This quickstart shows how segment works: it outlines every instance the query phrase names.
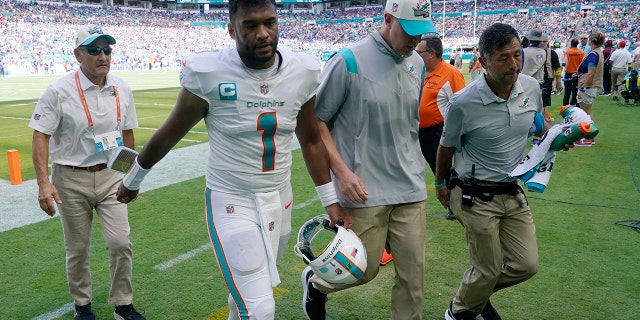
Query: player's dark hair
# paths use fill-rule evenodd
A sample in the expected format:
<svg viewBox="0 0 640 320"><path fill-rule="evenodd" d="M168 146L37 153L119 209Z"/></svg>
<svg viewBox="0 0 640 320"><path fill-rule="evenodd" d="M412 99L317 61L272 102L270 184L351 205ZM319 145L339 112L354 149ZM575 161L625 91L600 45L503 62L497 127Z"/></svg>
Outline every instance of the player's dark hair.
<svg viewBox="0 0 640 320"><path fill-rule="evenodd" d="M571 41L570 46L573 47L577 47L579 43L579 39L578 38L575 38L571 39Z"/></svg>
<svg viewBox="0 0 640 320"><path fill-rule="evenodd" d="M516 30L509 25L501 23L495 23L484 30L480 37L478 47L479 45L479 52L481 56L487 58L495 51L506 46L512 42L514 38L520 42L520 39Z"/></svg>
<svg viewBox="0 0 640 320"><path fill-rule="evenodd" d="M276 4L275 0L229 0L228 7L229 15L229 19L232 23L235 19L235 17L239 7L247 8L262 7L271 4L275 10Z"/></svg>

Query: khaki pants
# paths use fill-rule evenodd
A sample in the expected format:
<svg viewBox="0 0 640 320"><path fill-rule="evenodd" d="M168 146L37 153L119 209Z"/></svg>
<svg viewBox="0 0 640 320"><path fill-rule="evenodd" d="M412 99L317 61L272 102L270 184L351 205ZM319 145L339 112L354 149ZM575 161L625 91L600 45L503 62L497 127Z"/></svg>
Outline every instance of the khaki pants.
<svg viewBox="0 0 640 320"><path fill-rule="evenodd" d="M426 202L424 200L416 203L372 207L366 208L346 208L353 221L353 230L364 243L367 253L367 268L362 279L352 285L332 285L314 275L310 280L321 292L328 293L363 284L375 278L378 272L385 243L388 242L393 256L396 275L392 290L391 305L391 319L405 320L416 319L422 319L423 305L426 224L425 211Z"/></svg>
<svg viewBox="0 0 640 320"><path fill-rule="evenodd" d="M78 170L60 165L54 164L52 168L52 179L62 202L58 207L64 235L64 242L66 253L66 263L67 277L70 294L77 305L86 305L92 301L92 282L90 268L90 247L92 231L93 211L94 209L101 223L103 235L109 259L111 285L109 294L108 303L116 305L132 304L132 245L129 239L129 228L127 206L117 201L115 194L123 175L107 169L96 172Z"/></svg>
<svg viewBox="0 0 640 320"><path fill-rule="evenodd" d="M471 267L465 271L462 281L453 302L452 312L456 313L468 310L475 313L480 313L491 296L495 291L512 286L525 281L533 276L538 271L538 249L535 232L535 227L530 210L523 192L513 196L507 194L495 195L491 201L484 202L476 197L473 206L469 207L461 205L461 187L456 187L451 192L451 209L464 227L466 232Z"/></svg>
<svg viewBox="0 0 640 320"><path fill-rule="evenodd" d="M611 74L612 84L613 97L618 98L618 92L623 91L624 89L624 79L627 73L626 68L612 68Z"/></svg>

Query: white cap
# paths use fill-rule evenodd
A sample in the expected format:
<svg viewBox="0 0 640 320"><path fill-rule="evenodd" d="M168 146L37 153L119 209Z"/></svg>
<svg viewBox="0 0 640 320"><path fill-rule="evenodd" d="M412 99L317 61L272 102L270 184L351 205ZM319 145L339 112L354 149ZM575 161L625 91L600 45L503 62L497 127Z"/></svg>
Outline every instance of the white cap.
<svg viewBox="0 0 640 320"><path fill-rule="evenodd" d="M80 46L86 46L90 44L98 38L103 37L107 40L109 44L115 44L116 40L110 35L103 33L100 27L96 25L90 25L88 26L84 26L80 27L77 33L76 38L76 48Z"/></svg>
<svg viewBox="0 0 640 320"><path fill-rule="evenodd" d="M431 0L387 0L385 11L389 13L398 19L404 31L411 36L417 36L429 33L436 33L437 31L431 20Z"/></svg>

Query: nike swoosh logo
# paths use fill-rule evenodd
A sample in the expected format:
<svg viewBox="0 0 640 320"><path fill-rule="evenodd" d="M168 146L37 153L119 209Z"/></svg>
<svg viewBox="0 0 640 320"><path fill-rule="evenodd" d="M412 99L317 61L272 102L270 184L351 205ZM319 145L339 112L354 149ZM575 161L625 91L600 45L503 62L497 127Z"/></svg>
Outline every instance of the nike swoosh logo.
<svg viewBox="0 0 640 320"><path fill-rule="evenodd" d="M288 204L286 204L284 208L287 209L292 205L293 201L292 199Z"/></svg>

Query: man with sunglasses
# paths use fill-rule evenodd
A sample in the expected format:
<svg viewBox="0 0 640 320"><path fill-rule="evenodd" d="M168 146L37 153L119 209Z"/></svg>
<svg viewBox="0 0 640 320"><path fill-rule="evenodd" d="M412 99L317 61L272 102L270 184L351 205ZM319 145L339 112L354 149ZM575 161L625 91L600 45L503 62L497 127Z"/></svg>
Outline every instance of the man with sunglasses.
<svg viewBox="0 0 640 320"><path fill-rule="evenodd" d="M418 134L420 98L425 72L424 63L415 49L423 34L437 31L431 20L431 2L427 0L390 0L386 3L382 26L360 41L338 52L327 63L323 71L317 96L316 113L321 134L330 156L331 169L337 182L336 187L339 200L353 221L353 231L363 240L367 255L367 266L363 278L353 284L343 285L326 282L309 268L304 269L301 277L303 284L303 311L309 319L326 319L325 305L327 294L367 283L376 277L386 242L393 254L396 281L391 290L390 319L421 319L423 314L426 222L425 218L426 186L424 179L425 160L420 153Z"/></svg>
<svg viewBox="0 0 640 320"><path fill-rule="evenodd" d="M41 209L51 216L55 215L57 207L63 229L68 287L75 304L74 320L94 320L95 316L91 308L92 296L92 282L90 268L90 248L94 210L100 220L108 255L111 281L108 303L115 305L114 318L118 320L145 320L133 307L132 268L132 245L129 238L130 228L128 220L127 205L116 201L116 191L123 177L121 173L106 169L108 160L117 147L124 146L135 149L133 129L138 125L133 95L129 85L119 78L109 74L112 50L110 46L117 42L113 37L105 33L97 26L82 26L77 33L74 54L80 65L78 70L70 73L48 87L37 103L29 125L34 130L32 147L33 161L39 188L38 199ZM51 181L48 174L49 155L51 159Z"/></svg>
<svg viewBox="0 0 640 320"><path fill-rule="evenodd" d="M449 100L453 97L454 93L457 92L465 87L465 80L459 69L445 62L442 57L443 53L443 48L442 41L437 33L423 35L416 49L425 64L426 70L426 75L423 83L422 94L419 113L420 116L419 137L422 154L429 165L432 172L435 174L436 162L436 155L440 140L443 130L444 122L448 109ZM455 215L449 210L446 216L447 220L455 220Z"/></svg>

